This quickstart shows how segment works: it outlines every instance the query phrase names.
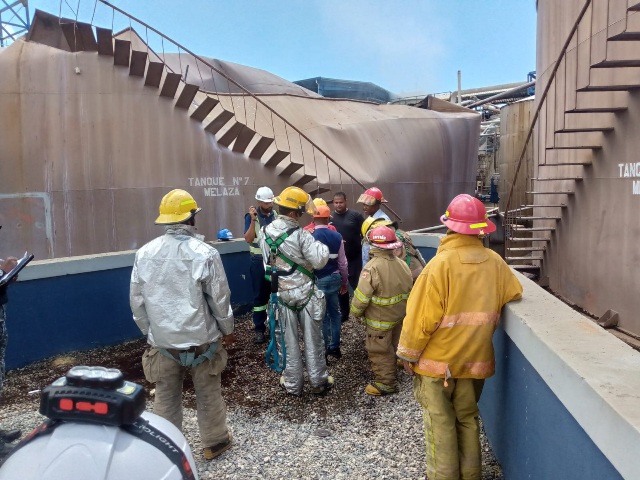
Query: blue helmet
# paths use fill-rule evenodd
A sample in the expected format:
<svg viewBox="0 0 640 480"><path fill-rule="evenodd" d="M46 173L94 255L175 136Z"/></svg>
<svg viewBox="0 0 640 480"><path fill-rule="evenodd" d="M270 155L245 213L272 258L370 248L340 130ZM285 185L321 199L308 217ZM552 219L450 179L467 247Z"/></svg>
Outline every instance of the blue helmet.
<svg viewBox="0 0 640 480"><path fill-rule="evenodd" d="M218 240L221 240L226 241L234 238L233 234L232 233L229 229L221 229L220 231L219 229L217 236Z"/></svg>

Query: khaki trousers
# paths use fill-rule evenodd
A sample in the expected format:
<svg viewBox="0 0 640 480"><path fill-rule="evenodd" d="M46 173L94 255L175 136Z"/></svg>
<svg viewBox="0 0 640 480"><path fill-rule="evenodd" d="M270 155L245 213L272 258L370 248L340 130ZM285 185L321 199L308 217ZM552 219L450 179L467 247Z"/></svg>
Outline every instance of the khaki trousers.
<svg viewBox="0 0 640 480"><path fill-rule="evenodd" d="M477 406L484 380L450 378L445 388L443 378L434 378L415 374L414 383L414 396L423 408L425 434L427 469L427 479L432 480L481 480L481 451L479 433L479 411Z"/></svg>
<svg viewBox="0 0 640 480"><path fill-rule="evenodd" d="M397 386L396 370L397 372L396 352L402 327L402 320L393 329L385 331L367 327L365 345L374 375L374 384L382 384L377 386L383 388L388 387L389 391L395 391Z"/></svg>
<svg viewBox="0 0 640 480"><path fill-rule="evenodd" d="M177 362L163 355L155 348L151 348L144 353L142 360L145 376L148 382L156 384L156 389L154 405L154 413L168 420L181 430L183 417L182 402L183 381L188 369L193 381L196 397L197 418L200 436L203 447L209 447L228 440L229 436L226 420L226 406L221 393L221 373L227 362L227 351L220 345L211 360L207 360L192 368L184 367Z"/></svg>

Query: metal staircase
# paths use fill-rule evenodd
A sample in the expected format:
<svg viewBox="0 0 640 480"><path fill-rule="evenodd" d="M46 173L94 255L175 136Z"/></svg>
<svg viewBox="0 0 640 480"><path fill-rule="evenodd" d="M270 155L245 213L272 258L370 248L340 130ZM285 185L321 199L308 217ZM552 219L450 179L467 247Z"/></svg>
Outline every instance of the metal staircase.
<svg viewBox="0 0 640 480"><path fill-rule="evenodd" d="M538 79L538 90L544 85L544 90L536 94L536 110L518 162L505 208L505 257L514 269L540 275L545 253L562 218L575 206L572 199L590 166L600 158L605 137L613 135L617 116L627 110L628 91L640 88L640 0L586 0L550 74ZM529 148L537 148L537 154L529 156L537 160L534 177L526 180L530 188L517 192L515 187L518 174L527 170L522 168ZM538 119L539 134L535 144L530 143Z"/></svg>
<svg viewBox="0 0 640 480"><path fill-rule="evenodd" d="M92 24L66 18L60 18L41 11L37 11L27 40L51 45L52 39L61 31L57 47L72 52L95 52L98 56L113 57L114 68L128 68L128 75L133 79L139 78L141 87L157 89L159 97L172 101L174 109L184 110L192 121L201 123L204 132L214 136L219 145L259 162L279 176L290 178L290 183L316 195L331 191L366 188L341 165L301 131L259 97L251 92L211 62L197 55L147 24L105 1L99 2L111 10L110 17L123 16L128 26L119 32ZM179 58L179 69L171 66L168 57L175 54L165 54L165 45L176 51ZM153 51L148 40L150 33L159 37L163 51ZM217 88L216 80L225 82L224 88ZM385 205L389 212L400 218L392 209ZM140 35L132 26L140 27Z"/></svg>

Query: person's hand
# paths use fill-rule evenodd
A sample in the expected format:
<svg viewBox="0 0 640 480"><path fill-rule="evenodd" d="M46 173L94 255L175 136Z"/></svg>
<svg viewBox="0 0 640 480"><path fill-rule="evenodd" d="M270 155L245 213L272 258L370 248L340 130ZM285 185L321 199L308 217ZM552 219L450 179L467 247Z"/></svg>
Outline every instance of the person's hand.
<svg viewBox="0 0 640 480"><path fill-rule="evenodd" d="M411 376L415 375L414 374L413 368L413 364L403 359L402 361L405 372Z"/></svg>
<svg viewBox="0 0 640 480"><path fill-rule="evenodd" d="M231 333L231 334L223 336L222 341L224 346L228 346L236 342L235 334Z"/></svg>
<svg viewBox="0 0 640 480"><path fill-rule="evenodd" d="M8 258L1 262L0 265L0 269L7 273L13 269L17 264L17 259L14 257L8 257Z"/></svg>
<svg viewBox="0 0 640 480"><path fill-rule="evenodd" d="M347 293L348 291L348 286L346 285L341 285L338 293L340 294L338 295L343 295Z"/></svg>
<svg viewBox="0 0 640 480"><path fill-rule="evenodd" d="M249 214L251 217L251 218L255 220L257 217L257 210L254 206L250 206L249 210Z"/></svg>

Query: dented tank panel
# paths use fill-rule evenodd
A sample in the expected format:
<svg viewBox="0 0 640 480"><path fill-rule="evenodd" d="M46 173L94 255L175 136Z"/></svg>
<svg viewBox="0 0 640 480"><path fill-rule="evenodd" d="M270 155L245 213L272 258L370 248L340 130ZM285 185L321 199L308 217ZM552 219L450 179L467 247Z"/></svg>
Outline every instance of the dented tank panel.
<svg viewBox="0 0 640 480"><path fill-rule="evenodd" d="M174 187L189 190L203 210L196 219L199 232L212 239L220 228L229 228L237 238L243 234L244 218L258 187L266 184L277 193L293 182L329 200L336 191L346 191L351 208L360 209L355 202L363 189L353 178L367 186L378 185L406 229L434 225L454 194L473 191L480 118L476 113L442 113L408 107L333 100L295 94L301 88L263 71L241 66L227 69L261 88L259 98L290 123L286 124L253 97L224 92L209 101L201 91L177 109L181 86L173 97L162 96L162 86L146 85L146 78L131 74L132 69L114 64L114 57L85 51L72 52L21 39L0 53L0 109L4 123L0 129L0 219L3 254L19 254L28 248L40 259L136 249L164 231L153 224L161 197ZM260 79L268 77L275 93L268 94ZM216 105L206 113L206 102ZM311 141L304 140L297 131L303 132Z"/></svg>

